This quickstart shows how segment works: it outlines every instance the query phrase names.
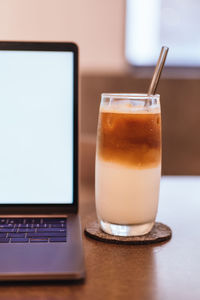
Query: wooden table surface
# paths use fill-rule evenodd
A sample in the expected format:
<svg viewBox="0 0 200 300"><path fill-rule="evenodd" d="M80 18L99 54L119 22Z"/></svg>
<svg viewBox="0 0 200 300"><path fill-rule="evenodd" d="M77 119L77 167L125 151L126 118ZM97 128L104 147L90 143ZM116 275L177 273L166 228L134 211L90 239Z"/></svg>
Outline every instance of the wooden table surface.
<svg viewBox="0 0 200 300"><path fill-rule="evenodd" d="M0 284L0 300L9 299L43 299L73 299L140 299L155 300L159 299L163 300L168 299L191 299L193 300L200 299L200 205L200 177L163 177L161 184L161 189L159 209L157 220L165 223L170 226L173 232L172 238L169 242L153 245L141 246L108 244L100 242L87 238L83 235L83 239L85 255L86 271L87 276L85 282L81 284L54 283L26 284L22 283ZM94 214L94 189L86 186L81 189L80 210L83 228L87 218Z"/></svg>

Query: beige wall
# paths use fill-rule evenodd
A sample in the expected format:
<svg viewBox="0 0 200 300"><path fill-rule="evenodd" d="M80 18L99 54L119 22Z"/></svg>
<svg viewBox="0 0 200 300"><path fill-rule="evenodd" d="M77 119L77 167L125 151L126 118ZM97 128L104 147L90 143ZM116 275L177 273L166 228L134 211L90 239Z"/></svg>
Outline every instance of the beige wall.
<svg viewBox="0 0 200 300"><path fill-rule="evenodd" d="M78 43L80 47L80 59L81 71L87 72L94 71L117 72L123 70L126 65L124 57L124 32L125 0L0 0L0 40L33 40L56 41L74 41Z"/></svg>

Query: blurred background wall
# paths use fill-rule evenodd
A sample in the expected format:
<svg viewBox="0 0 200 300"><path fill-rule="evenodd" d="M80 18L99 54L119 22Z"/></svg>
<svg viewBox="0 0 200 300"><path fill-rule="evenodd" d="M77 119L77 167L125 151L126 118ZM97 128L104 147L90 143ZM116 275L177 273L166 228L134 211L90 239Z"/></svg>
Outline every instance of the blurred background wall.
<svg viewBox="0 0 200 300"><path fill-rule="evenodd" d="M79 45L80 51L80 69L81 73L90 72L120 72L125 68L126 64L124 53L125 10L126 2L125 0L40 0L0 0L0 36L1 40L12 40L69 41L74 41Z"/></svg>
<svg viewBox="0 0 200 300"><path fill-rule="evenodd" d="M153 72L152 65L131 65L125 57L127 13L127 1L122 0L0 0L0 40L59 41L75 41L80 47L80 84L81 122L81 177L84 182L94 182L95 142L98 111L101 92L146 92ZM158 91L161 95L163 134L163 174L175 175L180 174L200 175L200 141L199 137L200 119L200 71L199 64L195 65L193 60L193 66L189 63L176 65L176 59L175 64L165 68L159 86ZM196 50L197 60L200 53L200 46L199 37L189 24L197 20L192 16L199 6L198 1L194 0L190 6L188 0L177 1L165 0L136 0L142 11L142 17L148 20L149 6L156 5L157 11L161 11L163 23L154 25L162 31L156 32L162 43L168 42L172 36L173 43L168 56L173 53L173 49L185 49L185 53ZM160 49L156 46L148 51L156 60ZM176 15L180 6L183 14L182 18ZM144 34L148 26L143 29L143 42L148 36ZM155 33L152 33L152 46L155 41ZM191 47L187 50L184 46L190 42ZM174 34L175 30L180 38L180 43ZM185 18L184 7L190 18ZM194 29L199 29L198 24L194 23ZM187 7L193 6L193 10L189 11ZM133 11L136 11L136 6L132 6ZM191 53L189 57L196 58ZM133 38L137 35L130 33ZM196 46L192 44L196 39ZM176 4L176 9L171 6ZM167 36L166 41L162 36Z"/></svg>

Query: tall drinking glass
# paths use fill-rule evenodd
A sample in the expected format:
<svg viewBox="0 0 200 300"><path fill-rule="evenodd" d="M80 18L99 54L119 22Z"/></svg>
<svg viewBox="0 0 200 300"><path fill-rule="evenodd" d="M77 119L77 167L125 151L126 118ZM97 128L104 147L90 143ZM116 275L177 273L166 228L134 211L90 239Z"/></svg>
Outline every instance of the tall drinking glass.
<svg viewBox="0 0 200 300"><path fill-rule="evenodd" d="M161 120L159 95L133 94L102 94L99 115L97 134L96 168L95 185L96 210L101 229L107 233L114 235L125 236L132 236L143 235L150 232L154 224L157 212L159 193L161 169Z"/></svg>

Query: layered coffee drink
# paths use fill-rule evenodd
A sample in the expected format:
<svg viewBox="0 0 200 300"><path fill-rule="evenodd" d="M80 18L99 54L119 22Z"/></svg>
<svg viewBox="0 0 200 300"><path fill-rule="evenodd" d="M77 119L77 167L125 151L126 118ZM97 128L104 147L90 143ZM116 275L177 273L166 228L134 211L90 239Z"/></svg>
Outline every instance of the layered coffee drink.
<svg viewBox="0 0 200 300"><path fill-rule="evenodd" d="M149 100L138 97L140 99L126 99L126 97L121 97L124 99L117 99L113 101L102 101L100 108L97 135L96 170L96 208L101 227L105 231L112 234L123 235L139 235L144 234L150 231L154 223L156 216L158 204L161 167L161 122L159 98L153 103L148 103ZM128 231L123 234L123 230Z"/></svg>

